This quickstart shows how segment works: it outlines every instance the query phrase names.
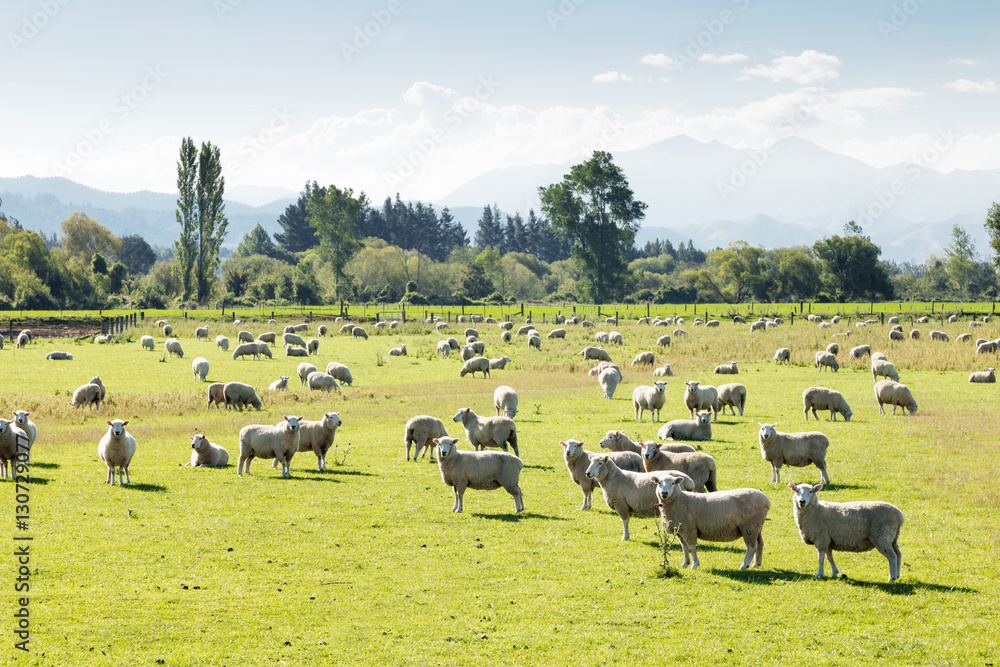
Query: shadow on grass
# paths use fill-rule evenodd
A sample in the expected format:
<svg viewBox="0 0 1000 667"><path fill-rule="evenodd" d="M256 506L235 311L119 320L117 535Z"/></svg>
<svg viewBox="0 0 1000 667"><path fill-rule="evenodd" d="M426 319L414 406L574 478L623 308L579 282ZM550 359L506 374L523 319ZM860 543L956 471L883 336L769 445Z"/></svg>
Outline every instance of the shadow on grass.
<svg viewBox="0 0 1000 667"><path fill-rule="evenodd" d="M757 568L745 570L712 568L713 573L741 582L761 584L771 584L777 581L805 581L811 579L811 575L787 570L777 570L762 568Z"/></svg>
<svg viewBox="0 0 1000 667"><path fill-rule="evenodd" d="M828 484L824 484L824 491L830 490L834 491L840 489L872 489L872 485L860 484L836 483L832 483Z"/></svg>
<svg viewBox="0 0 1000 667"><path fill-rule="evenodd" d="M892 583L884 582L861 581L852 579L841 573L840 581L848 585L861 588L878 589L886 593L896 595L911 595L922 590L937 592L979 593L978 590L960 586L950 586L917 582L913 583L896 581Z"/></svg>
<svg viewBox="0 0 1000 667"><path fill-rule="evenodd" d="M540 465L536 464L530 465L524 465L523 468L527 469L550 470L548 471L555 470L553 466Z"/></svg>
<svg viewBox="0 0 1000 667"><path fill-rule="evenodd" d="M139 491L148 492L156 492L161 493L167 491L167 487L162 485L143 483L139 483L137 484L125 484L123 488Z"/></svg>
<svg viewBox="0 0 1000 667"><path fill-rule="evenodd" d="M29 475L29 479L28 480L29 484L36 485L45 485L49 483L49 481L47 478L39 477L33 475Z"/></svg>
<svg viewBox="0 0 1000 667"><path fill-rule="evenodd" d="M59 463L47 463L33 462L28 464L31 468L52 469L57 469L61 467Z"/></svg>
<svg viewBox="0 0 1000 667"><path fill-rule="evenodd" d="M567 521L570 519L563 517L544 515L535 513L509 514L499 514L473 513L473 516L480 518L510 522L517 522L528 519L539 519Z"/></svg>
<svg viewBox="0 0 1000 667"><path fill-rule="evenodd" d="M742 556L746 551L744 543L741 540L732 544L738 544L741 546L726 546L715 543L699 542L697 546L698 552L729 552L738 553ZM658 551L661 547L660 542L655 540L650 540L645 542L646 545L656 548ZM680 544L675 537L671 537L674 541L671 548L676 548L679 553L681 549Z"/></svg>
<svg viewBox="0 0 1000 667"><path fill-rule="evenodd" d="M296 472L302 475L307 476L311 479L323 480L331 476L339 476L343 475L352 476L376 476L372 473L363 471L343 469L335 467L323 470L311 469L302 470ZM339 481L334 479L329 479L326 481Z"/></svg>

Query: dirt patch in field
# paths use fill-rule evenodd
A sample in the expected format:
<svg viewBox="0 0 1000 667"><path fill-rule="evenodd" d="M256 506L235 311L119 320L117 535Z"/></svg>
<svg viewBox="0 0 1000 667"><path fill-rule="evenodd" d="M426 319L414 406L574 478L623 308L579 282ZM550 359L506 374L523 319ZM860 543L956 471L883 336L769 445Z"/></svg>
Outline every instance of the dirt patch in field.
<svg viewBox="0 0 1000 667"><path fill-rule="evenodd" d="M21 330L30 329L35 338L73 338L96 335L100 333L100 321L90 322L78 321L42 320L15 320L13 324L13 336L17 335ZM10 320L4 322L0 317L0 333L6 336L10 333Z"/></svg>

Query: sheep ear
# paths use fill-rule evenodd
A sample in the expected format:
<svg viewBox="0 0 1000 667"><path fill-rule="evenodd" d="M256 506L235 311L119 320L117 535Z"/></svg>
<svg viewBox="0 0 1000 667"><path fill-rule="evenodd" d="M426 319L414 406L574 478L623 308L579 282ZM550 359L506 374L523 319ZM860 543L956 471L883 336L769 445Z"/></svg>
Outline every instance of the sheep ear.
<svg viewBox="0 0 1000 667"><path fill-rule="evenodd" d="M788 483L787 486L790 489L794 491L797 490L795 485L791 483Z"/></svg>
<svg viewBox="0 0 1000 667"><path fill-rule="evenodd" d="M814 493L819 491L823 488L824 484L817 484L812 487L812 489Z"/></svg>
<svg viewBox="0 0 1000 667"><path fill-rule="evenodd" d="M130 420L126 420L121 424L124 426L129 424L130 422Z"/></svg>
<svg viewBox="0 0 1000 667"><path fill-rule="evenodd" d="M109 419L107 422L106 420L107 425L112 425L112 423Z"/></svg>
<svg viewBox="0 0 1000 667"><path fill-rule="evenodd" d="M657 484L658 484L660 480L658 477L654 476L655 477L651 477L651 481L652 481Z"/></svg>
<svg viewBox="0 0 1000 667"><path fill-rule="evenodd" d="M440 444L441 439L439 438L434 438L433 441L436 444Z"/></svg>
<svg viewBox="0 0 1000 667"><path fill-rule="evenodd" d="M564 448L566 447L566 443L563 441L559 441L559 444Z"/></svg>

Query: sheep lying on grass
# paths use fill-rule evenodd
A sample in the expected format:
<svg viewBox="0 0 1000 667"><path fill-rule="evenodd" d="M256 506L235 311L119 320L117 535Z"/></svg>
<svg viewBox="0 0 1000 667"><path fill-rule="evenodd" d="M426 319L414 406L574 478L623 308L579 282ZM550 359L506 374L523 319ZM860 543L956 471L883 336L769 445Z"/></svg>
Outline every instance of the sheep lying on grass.
<svg viewBox="0 0 1000 667"><path fill-rule="evenodd" d="M654 369L653 374L654 377L660 377L673 376L673 372L670 363L664 363L663 366Z"/></svg>
<svg viewBox="0 0 1000 667"><path fill-rule="evenodd" d="M389 356L407 356L406 348L406 344L402 344L398 347L389 350Z"/></svg>
<svg viewBox="0 0 1000 667"><path fill-rule="evenodd" d="M988 368L984 371L973 372L969 377L968 382L971 383L996 383L995 374L995 368Z"/></svg>
<svg viewBox="0 0 1000 667"><path fill-rule="evenodd" d="M772 483L780 483L780 470L783 465L802 467L813 464L820 470L823 483L829 484L825 456L830 440L821 432L811 432L786 433L775 430L776 424L767 424L759 423L759 442L762 458L770 464L772 469Z"/></svg>
<svg viewBox="0 0 1000 667"><path fill-rule="evenodd" d="M190 437L192 450L190 464L193 467L220 467L228 465L229 459L229 454L227 450L218 445L211 443L205 435L201 434L197 434Z"/></svg>
<svg viewBox="0 0 1000 667"><path fill-rule="evenodd" d="M47 354L45 358L48 360L74 360L73 354L61 351L54 351ZM2 345L0 345L0 349L2 349Z"/></svg>
<svg viewBox="0 0 1000 667"><path fill-rule="evenodd" d="M130 482L129 467L136 450L136 440L125 428L129 421L116 419L112 421L106 421L109 428L99 442L98 449L99 458L107 465L107 476L106 483L114 485L116 469L118 473L119 485Z"/></svg>
<svg viewBox="0 0 1000 667"><path fill-rule="evenodd" d="M833 579L840 576L832 555L834 550L860 552L876 549L889 561L889 583L900 578L901 554L898 544L899 533L904 521L903 513L891 504L880 501L858 501L843 503L819 501L817 493L824 485L788 484L793 493L793 514L803 543L814 545L818 552L819 564L815 578L822 579L824 575L824 557L830 561Z"/></svg>
<svg viewBox="0 0 1000 667"><path fill-rule="evenodd" d="M404 444L406 448L406 461L410 460L411 445L415 447L413 458L414 463L420 457L431 451L431 461L434 462L434 438L447 437L447 432L443 422L439 419L426 415L417 415L408 420L404 429Z"/></svg>
<svg viewBox="0 0 1000 667"><path fill-rule="evenodd" d="M809 411L812 410L813 416L818 420L817 410L829 410L831 420L836 421L836 416L839 411L846 422L850 421L853 412L841 393L835 390L821 387L812 387L805 390L802 395L805 419L809 421Z"/></svg>
<svg viewBox="0 0 1000 667"><path fill-rule="evenodd" d="M508 417L479 417L469 407L459 410L453 418L453 422L462 423L470 444L477 450L493 447L501 448L505 453L508 449L508 442L513 449L515 456L519 456L517 440L516 425L514 421Z"/></svg>
<svg viewBox="0 0 1000 667"><path fill-rule="evenodd" d="M467 488L479 490L492 490L503 487L514 499L516 514L524 511L522 494L519 484L519 477L523 464L519 458L506 452L460 451L456 445L459 440L449 437L434 438L438 451L437 461L444 483L454 489L454 499L453 512L459 513L463 511L463 496Z"/></svg>
<svg viewBox="0 0 1000 667"><path fill-rule="evenodd" d="M742 537L747 547L741 570L749 568L752 564L759 567L762 563L763 542L762 531L767 514L770 508L770 501L764 493L758 490L745 488L701 494L687 492L682 487L681 480L669 474L665 476L655 476L651 478L656 485L655 493L664 531L677 536L681 544L684 557L682 565L697 569L700 564L697 554L698 539L716 542L730 542Z"/></svg>
<svg viewBox="0 0 1000 667"><path fill-rule="evenodd" d="M712 440L712 430L709 412L699 412L693 420L682 419L672 420L661 426L657 433L657 437L663 440L671 439L675 440L704 441Z"/></svg>
<svg viewBox="0 0 1000 667"><path fill-rule="evenodd" d="M489 361L489 366L491 370L497 369L504 370L507 363L511 362L511 358L504 356L500 358L491 358Z"/></svg>
<svg viewBox="0 0 1000 667"><path fill-rule="evenodd" d="M276 425L247 425L242 428L239 435L240 453L237 470L238 475L242 476L244 470L249 474L252 461L255 457L261 458L274 459L282 466L282 477L290 477L290 461L299 448L300 431L299 427L302 417L283 416L284 421Z"/></svg>
<svg viewBox="0 0 1000 667"><path fill-rule="evenodd" d="M717 374L738 374L738 369L736 361L732 361L728 364L719 365L715 368L714 373Z"/></svg>
<svg viewBox="0 0 1000 667"><path fill-rule="evenodd" d="M916 413L918 406L907 386L890 380L881 380L875 384L873 389L879 408L880 414L885 414L883 407L885 403L893 406L893 410L892 414L895 415L897 406L902 407L904 416L908 411L911 416Z"/></svg>
<svg viewBox="0 0 1000 667"><path fill-rule="evenodd" d="M280 376L277 380L273 381L268 387L268 391L282 391L287 390L287 382L290 376Z"/></svg>
<svg viewBox="0 0 1000 667"><path fill-rule="evenodd" d="M559 442L564 450L564 459L572 481L580 486L585 498L580 510L591 510L592 490L599 486L596 480L586 477L586 471L590 464L593 457L601 455L589 452L583 449L584 441L568 440ZM619 451L607 455L621 469L639 473L643 472L642 459L638 454L628 451Z"/></svg>
<svg viewBox="0 0 1000 667"><path fill-rule="evenodd" d="M642 449L642 461L645 471L650 473L661 471L678 471L689 477L694 486L693 490L698 492L717 491L717 472L715 459L704 452L693 452L683 453L669 452L659 448L655 442L645 442Z"/></svg>

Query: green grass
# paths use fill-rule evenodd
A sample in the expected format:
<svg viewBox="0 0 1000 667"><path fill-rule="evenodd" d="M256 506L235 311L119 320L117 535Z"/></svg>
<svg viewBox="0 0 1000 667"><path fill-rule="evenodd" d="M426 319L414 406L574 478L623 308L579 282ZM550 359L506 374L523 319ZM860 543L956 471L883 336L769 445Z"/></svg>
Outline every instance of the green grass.
<svg viewBox="0 0 1000 667"><path fill-rule="evenodd" d="M889 345L885 326L853 332L846 347L867 343L888 353L921 406L914 418L878 414L866 365L849 361L842 349L840 373L816 373L812 353L830 343L830 332L802 323L751 336L748 326L693 327L656 361L673 363L664 419L683 417L682 381L742 382L750 392L746 417L721 417L704 449L717 460L720 488L759 487L771 498L762 569L739 572L743 542L700 545L701 570L663 578L655 519L632 519L632 541L621 543L621 522L597 496L591 512L581 512L582 493L568 478L557 441L575 437L593 451L606 430L623 429L633 438L653 439L659 425L632 420L632 388L652 381L651 372L626 365L668 329L620 324L626 346L609 350L626 374L614 400L605 402L578 351L593 340L593 330L569 329L568 341L543 340L541 353L528 349L523 337L504 347L494 326L478 325L489 356L509 355L514 362L488 380L458 377L459 359L434 356L438 336L417 323L358 342L334 333L321 341L317 367L335 359L350 365L356 382L338 395L312 395L295 380L296 358L235 362L211 343L193 340L194 323L174 323L186 357L163 360L163 339L148 322L107 346L72 340L39 340L21 351L8 344L0 353L4 384L1 410L29 409L40 431L32 462L31 654L12 650L15 562L8 547L0 559L5 665L472 664L809 664L988 665L1000 659L1000 543L996 385L969 385L967 373L998 364L975 356L969 345L926 340ZM833 485L819 494L826 500L880 499L904 511L902 579L889 586L887 561L875 552L836 555L844 579L815 581L816 551L801 542L792 518L790 490L773 484L756 442L757 422L777 422L782 430L818 429L830 435L828 463ZM414 414L435 414L468 446L451 416L464 405L492 415L492 392L501 383L520 393L518 427L526 514L517 517L506 492L467 491L464 514L451 514L452 496L433 463L404 461L402 424ZM235 475L238 430L247 423L275 423L286 413L313 419L330 409L342 413L337 452L352 446L345 463L318 474L312 454L297 454L288 480L258 459L250 476ZM242 380L261 388L282 374L292 376L287 394L262 393L263 412L239 413L205 409L206 386L193 379L189 362L198 355L210 359L210 381ZM107 419L125 418L138 443L130 487L108 487L96 449ZM840 389L855 410L852 423L802 422L801 391L812 384ZM224 469L190 469L188 435L200 431L229 450L234 464ZM70 409L69 394L96 373L109 389L100 414ZM782 482L819 481L816 468L784 468ZM780 367L766 360L782 345L793 348L792 364ZM14 485L6 481L3 505L13 535ZM711 369L735 358L741 375L718 379ZM73 352L73 362L44 362L53 348ZM147 332L157 338L155 352L140 351L137 338ZM210 333L236 339L236 327L215 323ZM675 540L668 560L676 568L682 558ZM979 331L985 339L1000 335L993 322ZM404 341L408 357L385 355ZM967 323L944 326L954 340Z"/></svg>

